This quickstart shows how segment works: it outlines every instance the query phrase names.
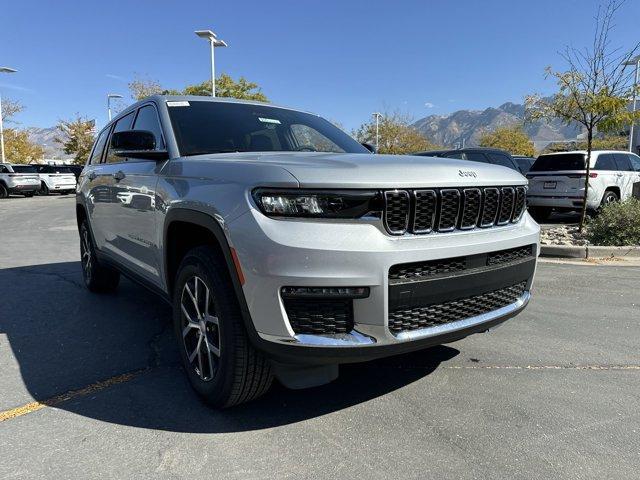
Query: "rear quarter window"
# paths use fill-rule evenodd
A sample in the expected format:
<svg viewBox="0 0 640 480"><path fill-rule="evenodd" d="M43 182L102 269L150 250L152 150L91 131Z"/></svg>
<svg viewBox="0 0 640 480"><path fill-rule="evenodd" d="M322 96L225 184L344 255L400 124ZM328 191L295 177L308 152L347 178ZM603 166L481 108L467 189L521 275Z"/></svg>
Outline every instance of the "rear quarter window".
<svg viewBox="0 0 640 480"><path fill-rule="evenodd" d="M605 170L614 171L618 170L618 168L615 160L615 156L612 154L600 154L597 159L593 170Z"/></svg>

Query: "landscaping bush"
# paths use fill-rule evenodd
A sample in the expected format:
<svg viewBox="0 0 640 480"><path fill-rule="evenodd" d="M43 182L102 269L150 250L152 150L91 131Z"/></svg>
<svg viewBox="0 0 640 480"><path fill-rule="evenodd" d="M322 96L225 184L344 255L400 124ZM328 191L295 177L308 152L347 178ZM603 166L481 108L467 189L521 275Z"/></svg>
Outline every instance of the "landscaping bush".
<svg viewBox="0 0 640 480"><path fill-rule="evenodd" d="M618 202L610 204L602 208L601 212L587 225L587 238L592 245L619 246L640 245L640 199L632 198L622 202Z"/></svg>

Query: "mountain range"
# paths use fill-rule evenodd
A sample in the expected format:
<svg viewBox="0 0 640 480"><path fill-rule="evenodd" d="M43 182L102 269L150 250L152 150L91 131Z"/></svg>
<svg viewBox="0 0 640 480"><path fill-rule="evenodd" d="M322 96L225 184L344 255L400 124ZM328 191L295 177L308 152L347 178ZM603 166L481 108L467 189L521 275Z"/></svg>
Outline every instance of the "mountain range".
<svg viewBox="0 0 640 480"><path fill-rule="evenodd" d="M29 138L32 142L43 146L45 153L44 158L49 159L69 159L73 156L64 153L61 145L55 141L56 136L58 136L58 132L56 127L43 128L31 127L25 129L28 132Z"/></svg>
<svg viewBox="0 0 640 480"><path fill-rule="evenodd" d="M477 146L480 138L483 133L494 130L499 127L518 125L522 125L525 119L525 107L521 104L507 102L496 108L490 107L483 110L460 110L447 115L433 115L425 117L415 122L413 126L433 143L447 147L453 147L457 145ZM581 133L581 128L577 125L567 125L558 120L540 120L533 122L527 122L524 126L525 131L533 141L537 150L541 150L551 142L575 139L577 135Z"/></svg>

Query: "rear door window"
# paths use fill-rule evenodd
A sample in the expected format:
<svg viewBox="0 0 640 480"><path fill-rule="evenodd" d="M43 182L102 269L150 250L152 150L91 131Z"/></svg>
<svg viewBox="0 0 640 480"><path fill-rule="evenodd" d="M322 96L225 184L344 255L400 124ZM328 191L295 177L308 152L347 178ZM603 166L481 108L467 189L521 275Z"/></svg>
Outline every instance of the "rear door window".
<svg viewBox="0 0 640 480"><path fill-rule="evenodd" d="M466 152L464 155L465 159L476 162L486 163L490 163L489 159L483 154L478 152Z"/></svg>
<svg viewBox="0 0 640 480"><path fill-rule="evenodd" d="M530 172L545 172L564 171L583 170L586 168L585 155L581 153L567 153L565 154L549 154L539 156L531 167Z"/></svg>
<svg viewBox="0 0 640 480"><path fill-rule="evenodd" d="M601 170L614 171L618 170L614 154L602 154L598 156L594 169L597 170Z"/></svg>
<svg viewBox="0 0 640 480"><path fill-rule="evenodd" d="M634 171L630 161L628 155L623 153L619 153L614 155L617 168L617 170L624 171Z"/></svg>
<svg viewBox="0 0 640 480"><path fill-rule="evenodd" d="M91 155L89 160L89 164L96 164L100 163L105 144L109 134L109 128L105 128L99 135L95 143L94 148Z"/></svg>
<svg viewBox="0 0 640 480"><path fill-rule="evenodd" d="M462 152L453 152L442 155L448 158L452 158L463 159L463 155Z"/></svg>

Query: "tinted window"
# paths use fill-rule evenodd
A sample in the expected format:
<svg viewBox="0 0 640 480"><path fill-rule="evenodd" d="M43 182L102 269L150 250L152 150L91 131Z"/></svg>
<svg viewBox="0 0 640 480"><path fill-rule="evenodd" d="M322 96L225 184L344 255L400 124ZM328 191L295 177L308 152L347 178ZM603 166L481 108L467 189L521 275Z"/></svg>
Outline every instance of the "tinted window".
<svg viewBox="0 0 640 480"><path fill-rule="evenodd" d="M109 133L109 129L107 128L101 132L96 141L94 145L94 148L89 161L89 164L96 164L100 162L106 141Z"/></svg>
<svg viewBox="0 0 640 480"><path fill-rule="evenodd" d="M614 171L618 169L615 160L615 156L612 154L602 154L598 156L598 157L594 167L595 170L610 170Z"/></svg>
<svg viewBox="0 0 640 480"><path fill-rule="evenodd" d="M181 155L186 155L246 151L254 152L269 151L318 151L360 153L370 153L367 149L329 122L315 115L281 108L259 105L202 101L190 101L187 105L173 106L168 102L169 115Z"/></svg>
<svg viewBox="0 0 640 480"><path fill-rule="evenodd" d="M464 157L468 160L478 162L489 163L489 159L483 154L478 152L465 152Z"/></svg>
<svg viewBox="0 0 640 480"><path fill-rule="evenodd" d="M623 153L618 153L620 154L615 154L615 160L617 168L617 170L624 171L634 171L634 168L633 168L629 159L628 155Z"/></svg>
<svg viewBox="0 0 640 480"><path fill-rule="evenodd" d="M560 171L583 170L586 168L585 155L578 153L568 153L566 154L551 154L539 156L530 169L531 172L542 171Z"/></svg>
<svg viewBox="0 0 640 480"><path fill-rule="evenodd" d="M116 122L113 130L112 134L117 132L126 131L131 129L131 123L133 119L134 112L131 112L120 119ZM106 163L116 163L125 161L124 158L113 155L112 150L109 145L106 159Z"/></svg>
<svg viewBox="0 0 640 480"><path fill-rule="evenodd" d="M640 157L636 156L637 155L628 154L629 160L633 168L636 172L640 172Z"/></svg>
<svg viewBox="0 0 640 480"><path fill-rule="evenodd" d="M11 173L7 167L5 166L0 166L0 173Z"/></svg>
<svg viewBox="0 0 640 480"><path fill-rule="evenodd" d="M513 163L509 157L503 154L488 152L488 155L492 163L498 165L513 169L517 169Z"/></svg>
<svg viewBox="0 0 640 480"><path fill-rule="evenodd" d="M523 158L514 158L518 166L523 173L524 173L528 172L531 166L531 162L529 159Z"/></svg>
<svg viewBox="0 0 640 480"><path fill-rule="evenodd" d="M154 134L156 141L156 149L160 150L164 150L164 144L161 126L160 125L155 107L152 105L147 105L139 109L134 125L134 130L144 130L152 132Z"/></svg>
<svg viewBox="0 0 640 480"><path fill-rule="evenodd" d="M14 165L13 168L14 172L21 173L37 173L37 167L34 165Z"/></svg>
<svg viewBox="0 0 640 480"><path fill-rule="evenodd" d="M463 153L461 152L451 152L453 153L448 153L442 156L444 156L448 158L453 158L462 159L463 157Z"/></svg>

